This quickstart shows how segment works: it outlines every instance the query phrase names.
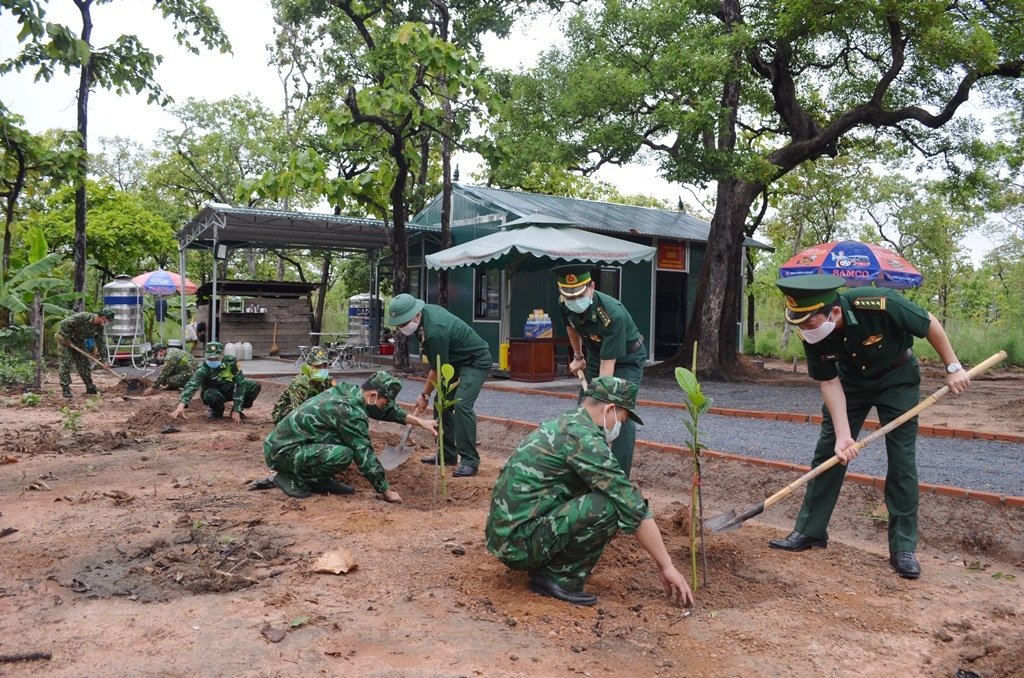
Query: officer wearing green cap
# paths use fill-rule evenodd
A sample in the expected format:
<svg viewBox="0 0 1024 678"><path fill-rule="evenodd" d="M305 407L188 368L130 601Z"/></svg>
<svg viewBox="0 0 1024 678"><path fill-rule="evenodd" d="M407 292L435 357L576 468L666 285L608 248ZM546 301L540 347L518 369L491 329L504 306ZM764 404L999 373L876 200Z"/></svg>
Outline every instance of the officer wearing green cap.
<svg viewBox="0 0 1024 678"><path fill-rule="evenodd" d="M926 338L946 366L946 386L957 395L970 385L969 375L963 370L940 322L930 313L893 290L871 287L859 287L837 292L846 282L837 276L816 274L783 278L775 282L786 298L786 321L795 326L804 343L809 376L819 381L824 401L822 427L811 465L816 467L835 455L842 462L809 482L793 532L785 538L769 541L771 548L795 552L828 546L827 527L845 477L846 465L858 455L853 446L870 408L875 407L883 426L920 402L920 368L912 349L915 337ZM917 421L916 417L886 435L888 466L884 495L889 514L888 539L891 566L901 578L919 578L921 570L914 554L918 538L918 482L916 460Z"/></svg>
<svg viewBox="0 0 1024 678"><path fill-rule="evenodd" d="M551 270L557 276L560 295L558 307L574 354L569 370L574 373L584 369L588 382L598 376L618 376L640 387L647 355L643 337L629 313L617 299L596 290L591 275L592 264L571 264L556 267ZM612 445L612 451L628 478L630 474L635 442L635 425L628 420L620 435Z"/></svg>
<svg viewBox="0 0 1024 678"><path fill-rule="evenodd" d="M150 387L143 392L144 396L152 395L158 388L165 387L170 390L180 390L184 388L193 375L198 365L197 361L189 352L173 347L169 348L161 342L151 346L155 363L162 366L161 371Z"/></svg>
<svg viewBox="0 0 1024 678"><path fill-rule="evenodd" d="M176 408L171 414L171 418L186 418L184 411L197 391L201 391L201 399L209 408L208 417L217 419L222 418L226 401L233 401L231 417L234 422L241 423L244 418L243 409L250 408L261 390L261 383L245 378L235 356L225 356L223 345L219 342L208 342L205 347L205 360L197 368L183 390Z"/></svg>
<svg viewBox="0 0 1024 678"><path fill-rule="evenodd" d="M678 601L692 606L693 596L688 584L672 563L650 509L636 484L628 479L607 444L626 421L642 422L635 411L637 386L614 376L599 376L590 382L580 405L557 418L544 422L524 439L502 467L494 487L485 532L487 549L509 568L528 572L531 590L572 604L590 606L597 602L596 596L583 590L587 580L607 544L619 530L635 535L639 543L655 560L664 589Z"/></svg>
<svg viewBox="0 0 1024 678"><path fill-rule="evenodd" d="M73 364L86 387L86 395L95 395L99 393L92 379L92 362L84 355L71 347L77 347L80 351L96 354L101 362L107 362L108 358L104 326L116 317L113 309L106 307L97 312L82 312L71 315L60 322L55 336L58 341L59 368L58 372L63 398L73 398L70 387L71 381L71 368Z"/></svg>
<svg viewBox="0 0 1024 678"><path fill-rule="evenodd" d="M442 307L424 302L408 294L401 294L392 299L387 316L387 323L396 327L403 335L418 339L421 353L428 361L430 369L424 389L416 400L414 414L418 414L427 408L438 376L436 370L438 356L442 364L451 364L455 371L453 382L458 384L450 395L458 401L454 406L445 410L442 416L444 435L445 464L455 466L453 477L476 476L480 463L480 457L476 447L477 418L474 410L475 402L492 365L492 360L487 343L466 323ZM439 463L437 454L420 460L428 465Z"/></svg>
<svg viewBox="0 0 1024 678"><path fill-rule="evenodd" d="M368 418L374 418L403 424L408 421L436 434L435 422L408 415L394 403L402 387L400 380L385 372L377 372L360 386L340 382L326 391L302 403L279 423L264 441L265 463L276 472L273 483L292 498L307 498L313 493L334 494L352 494L355 489L334 479L335 475L355 463L360 473L386 502L402 502L400 495L389 487L383 468L377 459L370 440Z"/></svg>

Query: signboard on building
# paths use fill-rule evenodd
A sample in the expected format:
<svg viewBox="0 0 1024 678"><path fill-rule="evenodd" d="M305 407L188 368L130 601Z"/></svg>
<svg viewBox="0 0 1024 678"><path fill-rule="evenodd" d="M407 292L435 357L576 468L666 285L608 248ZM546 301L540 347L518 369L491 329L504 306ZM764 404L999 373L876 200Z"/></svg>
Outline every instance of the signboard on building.
<svg viewBox="0 0 1024 678"><path fill-rule="evenodd" d="M658 244L657 255L657 270L674 271L686 271L686 245L682 243L666 243L662 242Z"/></svg>

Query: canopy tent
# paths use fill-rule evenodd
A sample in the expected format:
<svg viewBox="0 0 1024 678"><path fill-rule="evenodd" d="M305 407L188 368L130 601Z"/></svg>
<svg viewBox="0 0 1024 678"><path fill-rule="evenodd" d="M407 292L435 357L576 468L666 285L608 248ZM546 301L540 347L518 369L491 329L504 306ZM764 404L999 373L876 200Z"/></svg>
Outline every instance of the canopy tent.
<svg viewBox="0 0 1024 678"><path fill-rule="evenodd" d="M652 260L656 252L656 248L569 227L569 222L541 214L532 214L504 225L508 229L426 256L427 265L434 270L473 266L504 269L506 273L505 311L501 321L501 340L507 343L509 336L512 283L515 271L548 268L555 264L573 262L626 264Z"/></svg>
<svg viewBox="0 0 1024 678"><path fill-rule="evenodd" d="M371 292L379 296L379 282L377 278L376 253L389 244L388 227L382 220L294 211L260 209L209 202L205 204L198 214L176 234L179 244L180 272L184 277L186 250L206 250L214 256L212 297L217 298L218 264L226 258L229 250L244 247L275 250L292 249L327 250L337 252L365 251L370 254ZM211 319L210 333L211 340L217 337L215 315ZM406 227L411 231L436 230L410 224Z"/></svg>

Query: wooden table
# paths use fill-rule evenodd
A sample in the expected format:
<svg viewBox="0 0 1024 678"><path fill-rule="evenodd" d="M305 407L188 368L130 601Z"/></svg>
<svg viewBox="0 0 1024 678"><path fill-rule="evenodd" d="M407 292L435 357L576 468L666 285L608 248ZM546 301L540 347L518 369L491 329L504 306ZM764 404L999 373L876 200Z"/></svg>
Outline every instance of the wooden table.
<svg viewBox="0 0 1024 678"><path fill-rule="evenodd" d="M554 380L558 371L556 367L556 354L564 360L562 349L570 346L568 338L542 338L538 339L510 338L510 380L534 383Z"/></svg>

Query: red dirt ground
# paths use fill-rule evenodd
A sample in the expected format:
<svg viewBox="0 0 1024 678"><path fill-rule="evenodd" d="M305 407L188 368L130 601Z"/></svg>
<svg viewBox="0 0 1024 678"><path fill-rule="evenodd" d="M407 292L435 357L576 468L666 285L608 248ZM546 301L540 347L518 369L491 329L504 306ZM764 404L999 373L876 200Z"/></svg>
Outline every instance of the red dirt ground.
<svg viewBox="0 0 1024 678"><path fill-rule="evenodd" d="M772 551L765 542L789 531L801 498L798 492L735 532L706 536L707 581L696 590L697 604L688 618L662 595L653 563L631 537L620 535L609 545L587 587L600 599L595 608L577 608L530 593L523 573L510 572L485 551L483 533L490 491L499 467L527 429L486 421L480 427L483 467L479 477L448 480L448 499L441 498L434 469L411 460L388 475L406 502L386 505L353 471L343 477L358 489L354 496L291 500L278 491L247 491L244 483L267 474L261 446L280 385L268 384L246 424L205 420L194 406L176 433L161 433L176 396L126 400L111 378L101 402L82 415L77 436L62 427L65 401L49 392L37 407L17 405L18 394L8 394L2 424L0 527L18 530L0 538L0 656L48 652L52 658L0 664L0 676L308 676L312 675L435 676L665 675L670 676L952 676L959 668L987 678L1020 676L1024 663L1022 510L932 495L922 498L920 559L925 575L915 582L897 578L888 566L884 524L871 517L882 503L879 492L848 482L832 522L829 549L795 554ZM689 462L669 453L637 450L635 477L649 498L678 569L689 572ZM755 504L794 479L795 474L709 458L704 464L705 517ZM930 423L1001 431L1020 430L1024 376L1008 372L991 380L1007 393L996 410L982 412L983 382L948 409L932 408ZM344 547L359 565L345 575L313 574L309 566L323 553ZM374 424L374 444L398 443L400 426Z"/></svg>

